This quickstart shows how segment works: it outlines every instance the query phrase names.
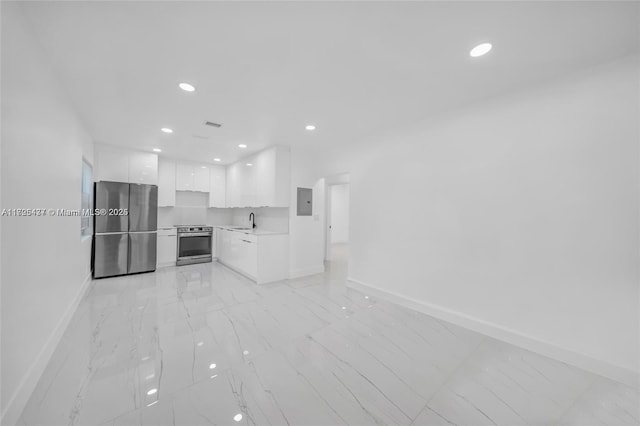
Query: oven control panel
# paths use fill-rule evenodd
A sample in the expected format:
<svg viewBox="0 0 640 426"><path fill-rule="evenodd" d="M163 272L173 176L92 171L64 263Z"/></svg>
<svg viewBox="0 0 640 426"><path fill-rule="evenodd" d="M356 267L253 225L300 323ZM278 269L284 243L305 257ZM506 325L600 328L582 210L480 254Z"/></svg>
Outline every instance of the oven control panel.
<svg viewBox="0 0 640 426"><path fill-rule="evenodd" d="M212 232L214 228L210 227L180 227L176 230L181 233L196 232Z"/></svg>

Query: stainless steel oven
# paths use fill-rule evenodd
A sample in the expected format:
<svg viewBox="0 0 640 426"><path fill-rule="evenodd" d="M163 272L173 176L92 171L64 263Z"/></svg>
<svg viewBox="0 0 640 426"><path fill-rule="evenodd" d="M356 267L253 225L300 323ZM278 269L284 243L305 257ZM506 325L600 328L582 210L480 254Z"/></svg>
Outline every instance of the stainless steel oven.
<svg viewBox="0 0 640 426"><path fill-rule="evenodd" d="M212 262L212 242L213 228L204 226L186 226L177 228L177 265L183 265L197 263Z"/></svg>

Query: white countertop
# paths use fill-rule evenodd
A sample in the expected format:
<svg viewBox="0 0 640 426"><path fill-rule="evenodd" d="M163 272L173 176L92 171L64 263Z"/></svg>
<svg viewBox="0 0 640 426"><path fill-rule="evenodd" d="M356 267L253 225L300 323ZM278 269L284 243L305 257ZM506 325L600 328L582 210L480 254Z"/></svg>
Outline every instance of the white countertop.
<svg viewBox="0 0 640 426"><path fill-rule="evenodd" d="M206 225L213 227L221 229L225 229L233 231L238 232L260 236L271 235L287 235L289 232L283 232L267 230L262 229L258 228L254 228L253 230L249 229L237 229L242 227L235 225Z"/></svg>
<svg viewBox="0 0 640 426"><path fill-rule="evenodd" d="M238 229L242 227L235 225L214 225L208 224L203 226L211 227L215 228L231 230L237 232L259 236L274 235L288 235L288 232L284 232L268 230L258 228L252 229ZM165 225L157 228L159 230L174 230L179 227L177 225L169 226Z"/></svg>

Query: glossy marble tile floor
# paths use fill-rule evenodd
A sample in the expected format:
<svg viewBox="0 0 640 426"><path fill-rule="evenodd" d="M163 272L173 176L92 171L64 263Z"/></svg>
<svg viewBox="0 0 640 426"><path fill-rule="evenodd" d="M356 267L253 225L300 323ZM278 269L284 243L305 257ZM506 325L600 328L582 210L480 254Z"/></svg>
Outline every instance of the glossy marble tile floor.
<svg viewBox="0 0 640 426"><path fill-rule="evenodd" d="M638 390L372 297L345 287L345 262L335 261L328 272L310 277L259 286L216 263L164 268L155 273L95 281L72 321L20 419L21 425L211 425L215 424L330 425L639 425Z"/></svg>

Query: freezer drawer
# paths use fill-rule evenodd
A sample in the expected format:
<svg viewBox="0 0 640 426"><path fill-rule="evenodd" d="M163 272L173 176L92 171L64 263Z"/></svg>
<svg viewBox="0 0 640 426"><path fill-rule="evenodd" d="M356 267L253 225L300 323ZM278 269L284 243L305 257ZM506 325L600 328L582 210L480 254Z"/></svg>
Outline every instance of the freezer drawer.
<svg viewBox="0 0 640 426"><path fill-rule="evenodd" d="M112 234L96 235L94 241L94 277L97 278L127 274L128 265L128 243L129 238L127 233L116 233Z"/></svg>
<svg viewBox="0 0 640 426"><path fill-rule="evenodd" d="M129 233L129 256L128 273L133 273L153 271L156 269L156 260L157 238L156 232L138 232L138 233Z"/></svg>
<svg viewBox="0 0 640 426"><path fill-rule="evenodd" d="M157 229L157 210L158 190L157 186L153 185L129 184L129 232L154 231Z"/></svg>
<svg viewBox="0 0 640 426"><path fill-rule="evenodd" d="M103 181L95 183L95 209L103 209L109 212L112 210L120 211L122 209L128 209L129 205L129 183L111 182ZM95 216L95 234L102 233L127 232L129 229L128 219L127 215L108 214Z"/></svg>

